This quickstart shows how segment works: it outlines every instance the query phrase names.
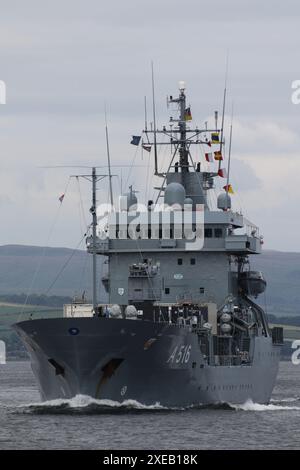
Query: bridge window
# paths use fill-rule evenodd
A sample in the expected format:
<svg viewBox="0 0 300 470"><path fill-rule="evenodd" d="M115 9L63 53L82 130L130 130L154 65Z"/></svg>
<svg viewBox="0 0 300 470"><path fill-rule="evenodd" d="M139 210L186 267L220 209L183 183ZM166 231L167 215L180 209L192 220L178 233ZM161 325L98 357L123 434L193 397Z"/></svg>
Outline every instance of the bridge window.
<svg viewBox="0 0 300 470"><path fill-rule="evenodd" d="M182 265L183 263L183 259L182 258L178 258L177 263L179 264L177 265Z"/></svg>
<svg viewBox="0 0 300 470"><path fill-rule="evenodd" d="M170 292L170 288L165 288L165 294L169 294Z"/></svg>
<svg viewBox="0 0 300 470"><path fill-rule="evenodd" d="M215 228L214 231L214 236L217 238L222 238L223 236L223 232L222 228Z"/></svg>
<svg viewBox="0 0 300 470"><path fill-rule="evenodd" d="M197 264L196 263L196 259L195 258L191 258L190 260L190 264L193 265Z"/></svg>
<svg viewBox="0 0 300 470"><path fill-rule="evenodd" d="M204 287L200 287L200 294L204 294L205 290L205 288Z"/></svg>
<svg viewBox="0 0 300 470"><path fill-rule="evenodd" d="M210 228L205 228L204 232L205 238L212 238L212 229Z"/></svg>

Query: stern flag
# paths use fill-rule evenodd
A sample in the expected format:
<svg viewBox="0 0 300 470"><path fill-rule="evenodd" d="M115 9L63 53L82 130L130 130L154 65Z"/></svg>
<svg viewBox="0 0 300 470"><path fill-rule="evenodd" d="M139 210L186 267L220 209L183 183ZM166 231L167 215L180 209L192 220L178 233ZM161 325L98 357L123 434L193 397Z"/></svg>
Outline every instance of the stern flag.
<svg viewBox="0 0 300 470"><path fill-rule="evenodd" d="M224 160L223 159L221 151L215 151L214 154L214 159L218 161Z"/></svg>
<svg viewBox="0 0 300 470"><path fill-rule="evenodd" d="M185 121L191 121L192 119L191 111L190 107L189 107L185 109L185 113L184 117Z"/></svg>
<svg viewBox="0 0 300 470"><path fill-rule="evenodd" d="M219 138L219 132L213 132L215 133L211 133L211 142L216 144L220 143Z"/></svg>
<svg viewBox="0 0 300 470"><path fill-rule="evenodd" d="M213 158L212 153L205 153L205 158L207 162L213 162Z"/></svg>
<svg viewBox="0 0 300 470"><path fill-rule="evenodd" d="M229 185L225 185L223 188L224 190L230 194L234 194L234 192L231 184L227 184Z"/></svg>
<svg viewBox="0 0 300 470"><path fill-rule="evenodd" d="M227 177L227 172L225 168L221 169L219 169L218 172L218 176L225 178Z"/></svg>
<svg viewBox="0 0 300 470"><path fill-rule="evenodd" d="M60 203L62 203L64 199L65 195L66 194L62 194L59 198Z"/></svg>
<svg viewBox="0 0 300 470"><path fill-rule="evenodd" d="M152 151L151 150L151 145L148 145L144 144L143 143L142 148L148 152Z"/></svg>
<svg viewBox="0 0 300 470"><path fill-rule="evenodd" d="M130 143L133 145L138 146L140 142L141 138L141 136L134 136L133 134L132 139Z"/></svg>

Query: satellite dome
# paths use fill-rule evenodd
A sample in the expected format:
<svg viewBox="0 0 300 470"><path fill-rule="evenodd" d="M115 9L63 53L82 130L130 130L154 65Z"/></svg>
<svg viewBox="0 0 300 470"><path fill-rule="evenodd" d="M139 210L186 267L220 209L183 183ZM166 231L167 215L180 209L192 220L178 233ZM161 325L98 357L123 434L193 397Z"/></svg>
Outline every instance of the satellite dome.
<svg viewBox="0 0 300 470"><path fill-rule="evenodd" d="M164 197L164 201L166 205L171 206L175 205L179 205L183 207L186 196L185 188L181 184L176 182L171 182L173 183L168 184L165 190Z"/></svg>
<svg viewBox="0 0 300 470"><path fill-rule="evenodd" d="M133 305L128 305L125 310L125 314L126 318L136 318L137 316L137 310L135 306Z"/></svg>
<svg viewBox="0 0 300 470"><path fill-rule="evenodd" d="M121 307L117 304L110 306L110 316L114 318L116 318L120 317L122 313L121 311Z"/></svg>
<svg viewBox="0 0 300 470"><path fill-rule="evenodd" d="M232 328L230 324L228 323L223 323L220 328L221 328L222 333L224 334L228 334L230 333Z"/></svg>
<svg viewBox="0 0 300 470"><path fill-rule="evenodd" d="M228 313L223 313L221 316L221 320L223 323L227 323L231 321L231 315Z"/></svg>
<svg viewBox="0 0 300 470"><path fill-rule="evenodd" d="M186 205L192 205L193 204L193 200L190 198L185 198L184 203Z"/></svg>
<svg viewBox="0 0 300 470"><path fill-rule="evenodd" d="M224 193L220 193L217 199L217 205L218 209L224 210L223 211L231 208L231 199L229 194L225 192Z"/></svg>

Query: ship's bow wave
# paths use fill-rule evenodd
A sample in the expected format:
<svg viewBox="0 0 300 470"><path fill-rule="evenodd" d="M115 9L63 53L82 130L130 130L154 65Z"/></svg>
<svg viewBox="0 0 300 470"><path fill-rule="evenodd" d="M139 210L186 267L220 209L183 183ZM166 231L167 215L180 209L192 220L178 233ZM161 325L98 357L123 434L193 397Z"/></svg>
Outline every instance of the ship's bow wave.
<svg viewBox="0 0 300 470"><path fill-rule="evenodd" d="M19 406L17 412L32 414L92 414L115 413L140 412L152 412L167 411L172 409L160 405L158 402L151 405L146 405L134 400L125 400L121 402L105 399L98 400L86 395L77 395L70 399L58 399L24 405ZM177 410L181 410L178 407Z"/></svg>
<svg viewBox="0 0 300 470"><path fill-rule="evenodd" d="M187 407L166 407L159 404L158 402L151 405L146 405L135 400L125 400L121 402L105 399L98 400L86 395L77 395L70 399L58 399L35 403L21 405L14 411L18 413L33 414L91 414L132 413L163 412L215 410L246 412L277 411L300 411L299 401L290 399L287 406L287 400L279 401L273 401L268 404L261 404L248 400L243 404L221 403L192 405Z"/></svg>

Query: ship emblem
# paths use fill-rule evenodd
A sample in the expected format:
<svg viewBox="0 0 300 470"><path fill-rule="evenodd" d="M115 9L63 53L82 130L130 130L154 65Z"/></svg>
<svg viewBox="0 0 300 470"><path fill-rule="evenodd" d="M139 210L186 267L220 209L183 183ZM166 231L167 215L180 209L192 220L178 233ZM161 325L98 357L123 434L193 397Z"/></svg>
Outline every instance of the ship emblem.
<svg viewBox="0 0 300 470"><path fill-rule="evenodd" d="M175 273L174 275L174 279L179 280L183 279L183 274L179 273Z"/></svg>
<svg viewBox="0 0 300 470"><path fill-rule="evenodd" d="M126 394L127 390L127 386L126 385L122 387L121 392L120 391L121 396L124 396Z"/></svg>
<svg viewBox="0 0 300 470"><path fill-rule="evenodd" d="M125 289L123 288L118 288L118 294L122 296L123 294L124 296Z"/></svg>

